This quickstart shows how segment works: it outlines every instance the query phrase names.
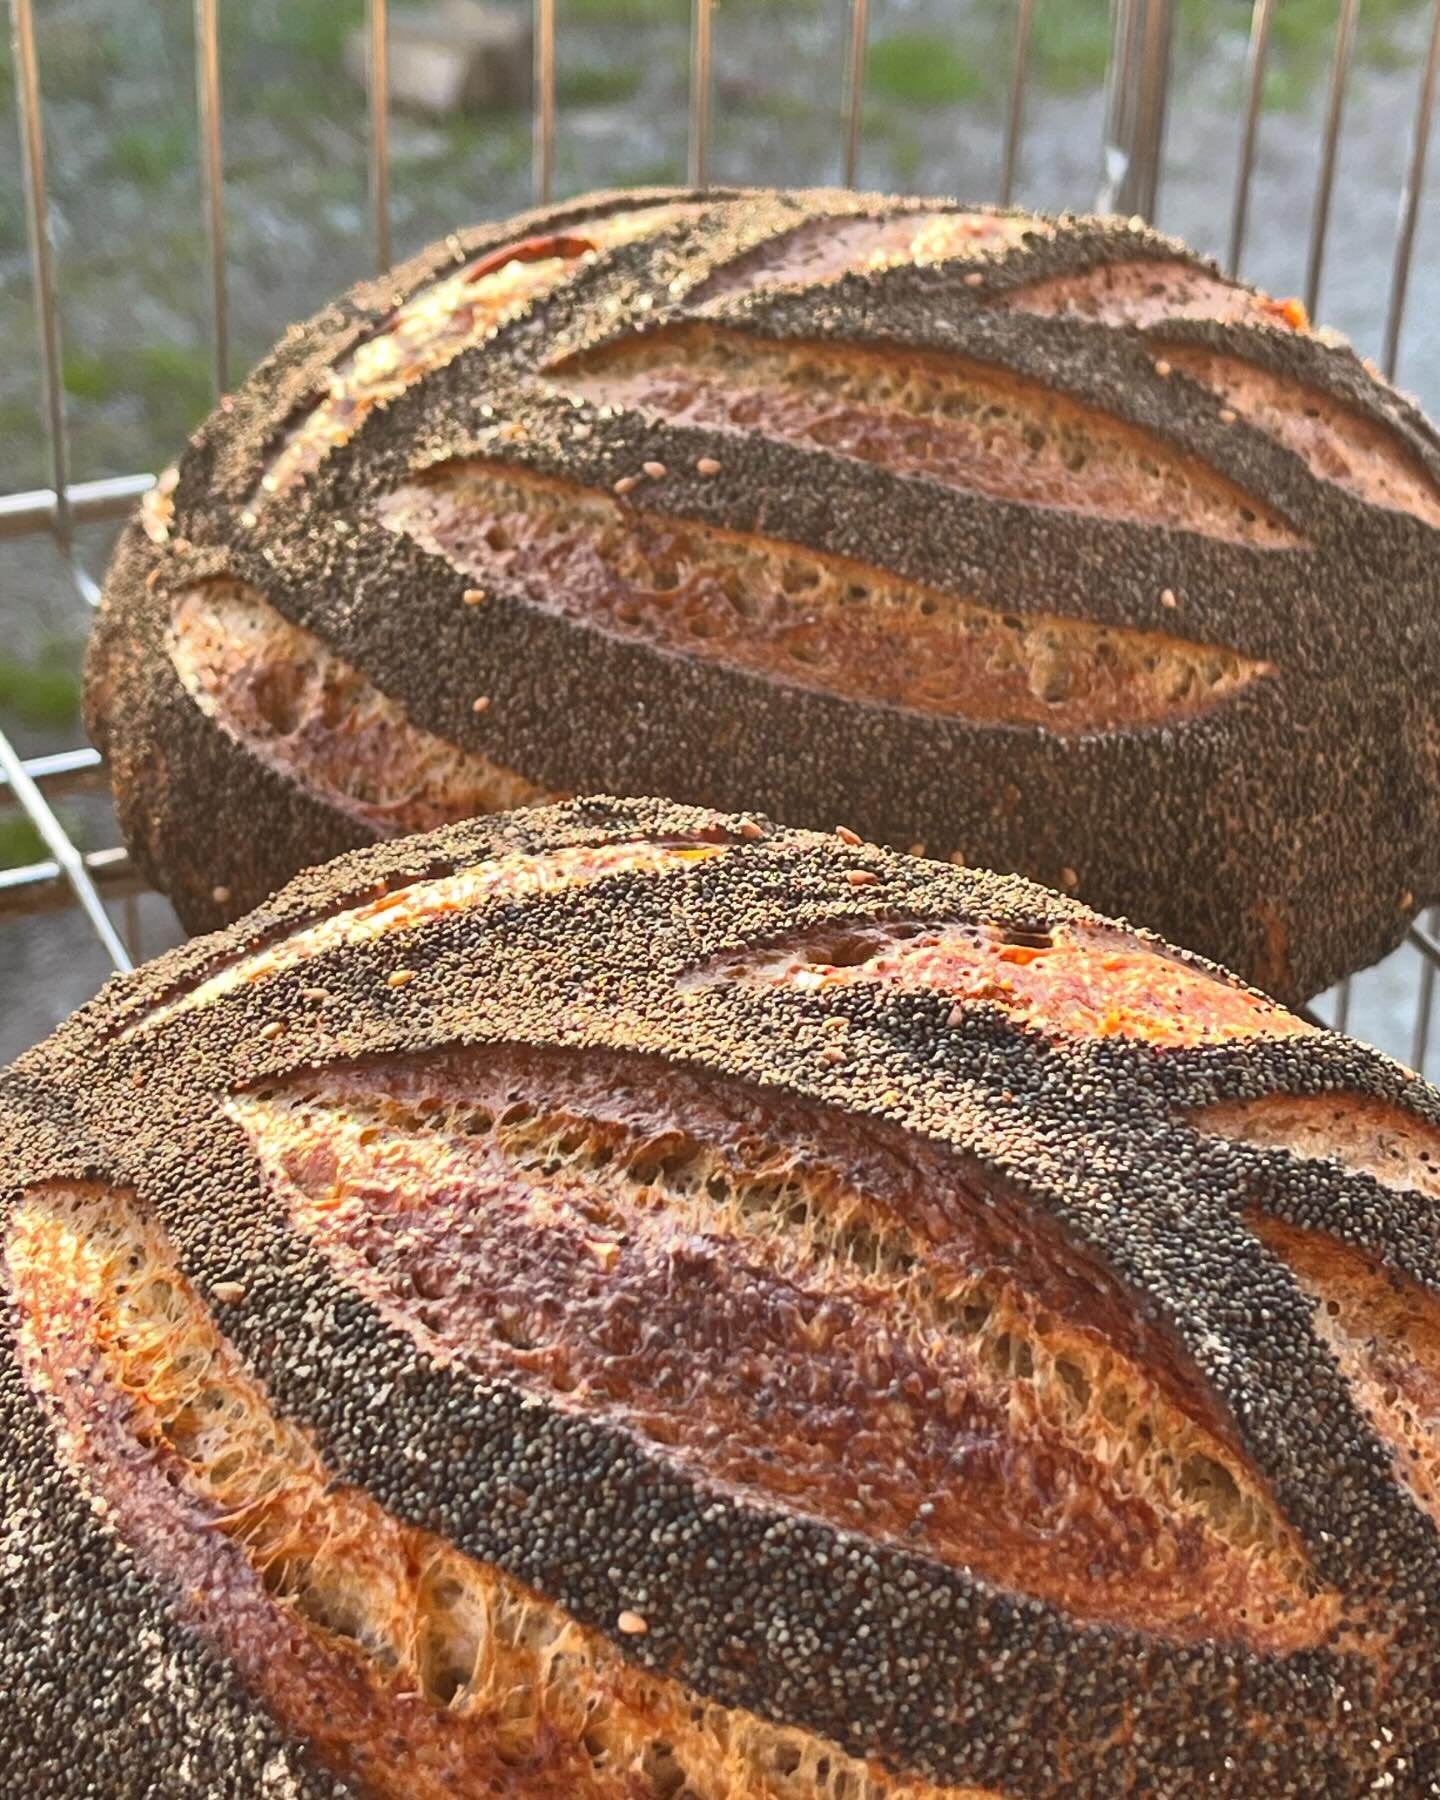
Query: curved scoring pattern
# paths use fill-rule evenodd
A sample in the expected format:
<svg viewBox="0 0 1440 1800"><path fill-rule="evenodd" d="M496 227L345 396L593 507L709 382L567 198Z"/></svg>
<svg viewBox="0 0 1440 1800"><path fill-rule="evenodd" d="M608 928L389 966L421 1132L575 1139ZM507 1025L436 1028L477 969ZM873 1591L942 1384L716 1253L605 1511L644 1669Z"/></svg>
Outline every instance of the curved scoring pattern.
<svg viewBox="0 0 1440 1800"><path fill-rule="evenodd" d="M126 1034L168 1024L173 1018L207 1008L228 995L346 947L379 941L456 912L468 911L492 902L515 902L535 894L551 893L635 871L683 872L723 852L722 845L660 840L566 849L532 856L520 852L428 881L411 882L381 891L376 897L342 909L249 954L225 961L215 973L126 1026ZM391 975L400 978L414 973L397 967Z"/></svg>
<svg viewBox="0 0 1440 1800"><path fill-rule="evenodd" d="M237 1665L257 1695L323 1762L381 1800L437 1800L460 1792L509 1791L521 1780L528 1800L602 1800L624 1782L626 1794L732 1796L741 1800L940 1800L928 1782L899 1784L820 1739L720 1706L628 1665L609 1643L533 1591L392 1516L364 1493L337 1481L301 1430L278 1416L179 1268L173 1245L124 1195L90 1187L58 1187L27 1195L11 1224L5 1259L24 1318L20 1347L30 1376L51 1393L63 1454L93 1497L150 1558L156 1577L180 1594L191 1622ZM945 1800L987 1800L982 1790L945 1790Z"/></svg>
<svg viewBox="0 0 1440 1800"><path fill-rule="evenodd" d="M556 364L550 374L566 392L675 423L776 437L1006 500L1173 528L1274 548L1294 548L1304 541L1262 503L1160 437L999 368L954 357L913 353L900 362L893 351L814 342L777 342L687 325L620 340L596 353Z"/></svg>
<svg viewBox="0 0 1440 1800"><path fill-rule="evenodd" d="M1039 1271L988 1195L969 1196L945 1167L874 1166L874 1191L858 1191L839 1165L843 1115L777 1125L774 1103L626 1062L527 1056L438 1066L386 1063L359 1075L341 1071L240 1098L231 1106L300 1228L327 1252L341 1278L408 1325L429 1355L455 1355L481 1375L501 1374L588 1418L611 1419L642 1435L661 1457L844 1528L863 1520L867 1532L1062 1604L1071 1618L1145 1628L1165 1637L1286 1649L1325 1641L1337 1616L1251 1470L1108 1339L1094 1292L1057 1267ZM918 1179L943 1230L914 1230L905 1220ZM1043 1564L1026 1559L1035 1542L1050 1545Z"/></svg>
<svg viewBox="0 0 1440 1800"><path fill-rule="evenodd" d="M1340 1365L1357 1399L1394 1458L1397 1478L1440 1523L1440 1297L1434 1287L1389 1266L1371 1250L1334 1234L1357 1222L1362 1241L1369 1207L1362 1183L1372 1182L1417 1204L1422 1235L1440 1243L1440 1128L1363 1093L1276 1096L1211 1105L1190 1116L1200 1133L1268 1154L1252 1179L1250 1223L1259 1238L1287 1265L1314 1306L1313 1327ZM1274 1175L1301 1174L1316 1163L1358 1179L1351 1206L1295 1205L1273 1191Z"/></svg>
<svg viewBox="0 0 1440 1800"><path fill-rule="evenodd" d="M734 980L819 994L877 985L953 996L957 1023L974 1004L993 1005L1017 1021L1062 1038L1133 1038L1161 1048L1240 1040L1257 1035L1281 1038L1306 1035L1312 1028L1266 999L1120 932L1066 924L1047 931L1015 930L995 921L934 925L910 922L792 934L754 954L728 955L687 979L691 988Z"/></svg>
<svg viewBox="0 0 1440 1800"><path fill-rule="evenodd" d="M1138 261L1107 261L1094 268L1024 283L1003 296L1000 303L1009 309L1043 316L1070 315L1108 325L1148 327L1184 319L1204 320L1229 325L1269 325L1309 336L1311 328L1302 302L1292 298L1277 300L1242 286L1195 262L1159 257Z"/></svg>
<svg viewBox="0 0 1440 1800"><path fill-rule="evenodd" d="M1167 343L1156 346L1160 360L1218 394L1235 412L1302 458L1313 475L1349 489L1367 502L1408 513L1430 526L1440 526L1440 484L1431 470L1388 428L1315 386L1276 374L1235 357L1192 344Z"/></svg>
<svg viewBox="0 0 1440 1800"><path fill-rule="evenodd" d="M605 252L665 230L699 213L698 205L639 206L588 222L582 231L527 237L484 255L449 277L433 281L409 297L384 324L328 369L327 392L305 416L290 424L260 479L252 507L303 482L332 449L349 441L369 411L393 401L416 383L518 318L546 294ZM258 523L258 511L246 516Z"/></svg>
<svg viewBox="0 0 1440 1800"><path fill-rule="evenodd" d="M805 288L817 283L827 284L849 274L873 274L889 268L934 266L949 260L972 262L1053 236L1056 224L1035 214L906 210L888 216L814 219L784 231L748 251L702 282L690 297L700 303L764 292L772 288Z"/></svg>
<svg viewBox="0 0 1440 1800"><path fill-rule="evenodd" d="M1393 1456L1397 1481L1440 1523L1440 1300L1433 1291L1377 1265L1374 1260L1324 1233L1292 1226L1257 1214L1252 1222L1259 1238L1285 1262L1314 1306L1314 1330L1335 1357L1361 1407Z"/></svg>
<svg viewBox="0 0 1440 1800"><path fill-rule="evenodd" d="M1023 882L671 804L587 800L357 852L278 895L265 912L122 982L1 1081L0 1489L15 1617L64 1621L65 1631L0 1635L0 1692L53 1693L48 1707L0 1710L0 1767L42 1758L56 1800L103 1792L225 1800L224 1774L183 1754L118 1758L115 1720L166 1747L194 1729L157 1671L182 1666L206 1720L234 1676L286 1741L359 1797L518 1790L553 1800L1293 1800L1389 1791L1421 1799L1440 1750L1440 1260L1426 1158L1440 1138L1440 1097L1367 1051L1305 1026L1208 966ZM72 1656L75 1622L111 1614L132 1620L122 1655ZM110 1533L130 1560L97 1599L88 1549Z"/></svg>
<svg viewBox="0 0 1440 1800"><path fill-rule="evenodd" d="M1440 693L1440 444L1412 407L1291 302L1267 299L1167 240L1122 221L1040 216L838 192L710 189L590 196L446 241L292 331L166 475L118 550L91 649L87 720L113 774L126 841L192 927L219 924L340 845L449 817L460 800L486 807L575 791L666 792L827 829L838 817L900 849L917 843L1057 884L1222 961L1290 1003L1383 954L1440 886L1435 696ZM233 583L247 605L213 619L187 595ZM299 721L284 706L303 662Z"/></svg>
<svg viewBox="0 0 1440 1800"><path fill-rule="evenodd" d="M1440 1130L1417 1121L1395 1107L1371 1101L1362 1094L1287 1096L1214 1104L1193 1115L1193 1124L1205 1133L1261 1149L1281 1150L1304 1161L1323 1160L1351 1173L1367 1176L1395 1191L1412 1191L1440 1202Z"/></svg>
<svg viewBox="0 0 1440 1800"><path fill-rule="evenodd" d="M216 580L178 591L173 605L170 654L183 685L201 708L261 761L380 835L423 830L486 812L561 798L538 788L517 773L411 724L402 708L313 634L287 621L252 587Z"/></svg>
<svg viewBox="0 0 1440 1800"><path fill-rule="evenodd" d="M385 497L376 510L387 527L441 556L468 576L523 594L534 605L692 658L736 666L822 692L988 723L1036 724L1058 734L1182 720L1210 710L1272 669L1226 648L1046 614L1006 615L854 561L810 554L780 540L722 532L561 482L505 472L488 463L443 464Z"/></svg>

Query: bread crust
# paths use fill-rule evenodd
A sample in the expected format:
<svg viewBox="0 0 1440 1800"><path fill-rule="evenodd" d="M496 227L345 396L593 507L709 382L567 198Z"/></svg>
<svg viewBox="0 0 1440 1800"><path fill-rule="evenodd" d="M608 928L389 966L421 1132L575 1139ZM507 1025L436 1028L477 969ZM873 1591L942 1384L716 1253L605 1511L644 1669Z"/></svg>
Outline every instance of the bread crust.
<svg viewBox="0 0 1440 1800"><path fill-rule="evenodd" d="M1432 1194L1404 1185L1395 1156L1440 1156L1440 1096L1374 1052L1299 1021L1210 965L1026 883L673 803L591 799L374 846L302 876L264 909L119 981L0 1080L0 1194L4 1194L0 1481L12 1598L0 1647L0 1761L40 1796L503 1793L645 1800L1032 1800L1433 1792L1440 1702L1439 1268ZM1333 1135L1303 1102L1324 1095L1358 1121Z"/></svg>
<svg viewBox="0 0 1440 1800"><path fill-rule="evenodd" d="M376 828L304 778L303 744L268 744L194 699L174 667L176 609L217 579L237 584L384 697L408 728L550 796L602 787L765 811L819 829L842 819L880 842L1030 874L1213 955L1289 1002L1386 953L1440 884L1436 846L1440 449L1418 412L1344 347L1163 237L1109 220L1060 220L832 192L657 191L600 196L450 238L298 326L201 430L117 552L89 654L87 719L112 768L122 825L142 866L192 927L210 927L255 903L297 868L372 836ZM568 593L481 540L478 567L461 568L384 515L397 492L466 463L615 504L640 532L681 531L703 570L707 534L760 545L780 584L783 545L852 571L851 614L811 624L803 585L790 603L802 624L762 655L555 602ZM1049 622L1020 673L926 686L923 671L967 655L918 612L912 674L881 680L862 625L868 571L944 620L950 603L996 622L1073 621L1091 635L1078 650ZM374 376L363 405L323 412L331 374L395 341L396 317L419 319L411 367ZM423 308L469 270L502 287L467 339L434 335ZM1095 632L1160 651L1162 669L1117 698ZM698 366L696 343L720 346L716 394L695 399L645 369ZM848 370L851 413L826 421L807 397L808 367ZM329 436L298 474L284 459L307 415ZM1029 432L1037 469L1007 494L1011 469ZM1007 723L1007 681L1024 699Z"/></svg>

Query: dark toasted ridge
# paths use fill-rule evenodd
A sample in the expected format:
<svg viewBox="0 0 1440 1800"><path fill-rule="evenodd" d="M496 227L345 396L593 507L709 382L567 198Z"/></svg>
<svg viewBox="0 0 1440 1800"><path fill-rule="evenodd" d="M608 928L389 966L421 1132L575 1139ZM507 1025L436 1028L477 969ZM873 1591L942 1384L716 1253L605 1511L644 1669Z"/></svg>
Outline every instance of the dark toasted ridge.
<svg viewBox="0 0 1440 1800"><path fill-rule="evenodd" d="M1237 284L1175 242L1123 224L827 192L654 191L595 196L449 239L292 331L167 472L117 551L90 653L87 708L135 855L196 928L222 923L303 866L376 837L600 787L766 811L817 829L841 819L898 849L1026 872L1213 955L1288 1002L1385 953L1439 885L1440 445L1420 414L1299 308Z"/></svg>
<svg viewBox="0 0 1440 1800"><path fill-rule="evenodd" d="M783 677L795 687L979 723L1040 725L1065 736L1127 724L1175 723L1196 716L1273 671L1219 647L1040 614L1009 617L855 561L811 555L772 538L725 533L653 513L641 516L606 492L496 471L491 463L460 462L437 467L388 494L376 510L386 526L441 554L476 582L514 586L536 606L690 658Z"/></svg>
<svg viewBox="0 0 1440 1800"><path fill-rule="evenodd" d="M739 439L752 432L817 447L996 498L1175 528L1277 548L1297 548L1303 540L1243 490L1174 451L1161 435L1118 422L1105 412L981 361L914 351L902 359L879 347L759 338L753 334L684 325L619 340L551 370L558 384L599 404L626 407L676 423L727 428Z"/></svg>
<svg viewBox="0 0 1440 1800"><path fill-rule="evenodd" d="M1440 1095L1371 1051L1300 1021L1213 966L1027 883L674 803L598 799L512 813L358 851L297 880L264 909L121 980L0 1079L0 1506L7 1530L0 1764L47 1798L497 1794L563 1800L1087 1800L1432 1793L1440 1738L1440 1241Z"/></svg>
<svg viewBox="0 0 1440 1800"><path fill-rule="evenodd" d="M487 1790L558 1800L615 1793L739 1792L763 1800L806 1794L865 1797L955 1792L894 1781L800 1731L713 1703L634 1664L539 1593L402 1520L330 1473L303 1432L278 1417L176 1265L173 1247L126 1195L75 1183L34 1190L15 1211L8 1260L24 1325L20 1366L54 1396L59 1433L70 1461L162 1583L188 1583L187 1619L236 1667L258 1701L311 1755L361 1793L416 1800ZM77 1306L90 1314L82 1331L73 1323Z"/></svg>

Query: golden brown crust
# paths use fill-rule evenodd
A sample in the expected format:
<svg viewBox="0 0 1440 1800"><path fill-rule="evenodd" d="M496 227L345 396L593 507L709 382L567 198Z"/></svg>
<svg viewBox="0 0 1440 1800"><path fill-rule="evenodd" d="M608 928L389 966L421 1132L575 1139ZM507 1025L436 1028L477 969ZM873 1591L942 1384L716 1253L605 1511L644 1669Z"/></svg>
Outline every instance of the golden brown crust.
<svg viewBox="0 0 1440 1800"><path fill-rule="evenodd" d="M1343 1096L1358 1144L1378 1119L1407 1152L1440 1128L1440 1097L1373 1053L1295 1021L1215 968L1028 884L673 804L589 800L381 845L304 876L265 910L124 980L0 1080L0 1495L12 1605L0 1652L0 1765L33 1768L44 1800L439 1794L451 1786L608 1800L1255 1800L1425 1792L1440 1767L1440 1542L1433 1513L1434 1300L1440 1280L1432 1194L1375 1179L1338 1125L1330 1158L1241 1134L1221 1109Z"/></svg>
<svg viewBox="0 0 1440 1800"><path fill-rule="evenodd" d="M1037 726L1067 736L1131 725L1174 725L1218 707L1274 670L1221 646L1201 644L1157 632L1131 632L1042 613L1017 618L893 576L872 565L803 553L784 541L709 529L563 482L514 475L495 464L444 463L388 494L376 507L380 521L483 585L521 589L535 607L690 660L758 672L795 687L977 723Z"/></svg>
<svg viewBox="0 0 1440 1800"><path fill-rule="evenodd" d="M706 1706L698 1695L627 1665L601 1634L585 1630L538 1594L456 1552L441 1538L406 1526L364 1494L335 1480L302 1433L279 1417L177 1267L174 1249L125 1195L73 1184L32 1191L15 1211L4 1255L21 1316L21 1361L53 1403L63 1455L93 1498L141 1548L196 1628L239 1668L258 1699L323 1762L375 1800L438 1800L463 1792L522 1790L527 1800L681 1800L988 1800L983 1791L896 1780L804 1732L777 1728L745 1711Z"/></svg>
<svg viewBox="0 0 1440 1800"><path fill-rule="evenodd" d="M379 835L424 830L482 813L562 798L539 790L516 773L411 725L403 710L314 636L285 620L255 590L233 582L213 581L180 591L175 598L169 649L179 678L197 705L258 759Z"/></svg>
<svg viewBox="0 0 1440 1800"><path fill-rule="evenodd" d="M1230 281L1176 244L1117 221L1057 220L850 194L712 191L596 196L451 239L296 330L203 431L118 553L90 655L88 720L113 769L123 827L142 865L197 927L252 905L290 872L367 836L446 811L457 768L478 760L534 793L662 790L699 803L750 806L823 830L840 817L879 841L1026 872L1215 955L1289 1002L1385 952L1440 883L1436 830L1440 447L1419 414L1299 310ZM364 685L396 732L396 766L417 767L410 731L453 752L417 759L434 789L397 814L356 815L335 754L377 711L290 747L199 707L172 660L174 597L212 579L240 583L323 650L341 688ZM569 529L540 529L548 492Z"/></svg>
<svg viewBox="0 0 1440 1800"><path fill-rule="evenodd" d="M995 1006L1017 1022L1059 1039L1129 1037L1160 1047L1239 1041L1257 1035L1285 1038L1305 1035L1314 1028L1261 996L1217 979L1200 967L1183 963L1126 933L1063 925L1053 930L1012 932L993 920L927 926L915 920L865 929L790 934L756 954L725 958L691 977L691 987L728 980L794 988L822 997L856 984L942 994L954 999L958 1017L968 1005Z"/></svg>
<svg viewBox="0 0 1440 1800"><path fill-rule="evenodd" d="M1237 414L1297 454L1317 478L1339 484L1371 504L1405 512L1432 527L1440 527L1440 485L1433 472L1394 435L1371 418L1315 386L1259 368L1238 358L1190 343L1157 344L1159 359L1218 394Z"/></svg>
<svg viewBox="0 0 1440 1800"><path fill-rule="evenodd" d="M550 367L549 377L566 392L670 422L730 431L737 439L732 454L744 454L744 438L757 434L815 447L994 498L1167 527L1276 548L1298 548L1304 540L1253 496L1176 451L1167 440L1000 368L957 357L912 352L900 361L892 351L818 342L768 341L751 334L693 326L651 332Z"/></svg>
<svg viewBox="0 0 1440 1800"><path fill-rule="evenodd" d="M414 1334L422 1349L642 1436L660 1459L846 1529L862 1518L868 1534L1054 1602L1072 1619L1145 1630L1162 1637L1290 1650L1325 1642L1340 1613L1241 1458L1172 1400L1099 1329L1092 1293L1061 1270L1040 1270L963 1213L933 1237L904 1223L905 1182L945 1183L942 1167L886 1169L891 1205L847 1181L835 1122L821 1118L790 1140L784 1123L707 1084L614 1061L577 1072L565 1058L480 1058L308 1081L231 1105L297 1228L324 1250L340 1278Z"/></svg>

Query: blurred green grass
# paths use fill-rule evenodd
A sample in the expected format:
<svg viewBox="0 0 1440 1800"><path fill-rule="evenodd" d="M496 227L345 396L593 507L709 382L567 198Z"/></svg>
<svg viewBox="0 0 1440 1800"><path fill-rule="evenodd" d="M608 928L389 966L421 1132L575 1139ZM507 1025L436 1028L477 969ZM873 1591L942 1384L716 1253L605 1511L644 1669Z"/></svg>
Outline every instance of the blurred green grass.
<svg viewBox="0 0 1440 1800"><path fill-rule="evenodd" d="M43 643L33 655L24 658L8 653L0 653L0 713L27 727L60 729L78 725L81 695L79 646L73 639L56 637Z"/></svg>
<svg viewBox="0 0 1440 1800"><path fill-rule="evenodd" d="M81 694L79 641L69 636L58 636L45 640L28 658L0 651L0 721L10 728L19 725L32 729L71 732L78 730ZM37 830L22 812L0 807L0 868L21 867L44 859L49 855ZM83 813L64 807L57 812L73 840L85 847L87 828Z"/></svg>
<svg viewBox="0 0 1440 1800"><path fill-rule="evenodd" d="M23 867L46 859L48 852L38 831L26 816L18 814L0 816L0 869Z"/></svg>
<svg viewBox="0 0 1440 1800"><path fill-rule="evenodd" d="M197 165L191 0L48 0L36 17L50 137L52 196L73 471L77 480L160 463L193 428L210 404L209 303ZM220 8L233 375L270 345L280 319L303 314L368 269L364 94L336 73L348 34L364 23L364 0L250 0ZM559 166L563 185L683 179L690 0L557 0ZM835 0L721 0L716 10L717 138L737 179L831 179L849 8ZM948 30L937 7L875 0L867 56L865 140L871 179L903 188L934 181L935 119L947 109L1003 110L1013 47L1015 0L969 0ZM432 121L397 112L392 124L395 249L402 254L461 219L505 211L527 198L531 135L528 105ZM0 179L0 338L19 348L0 375L1 486L35 486L46 472L19 180ZM1031 68L1037 92L1092 91L1103 78L1109 40L1109 0L1035 0ZM1266 102L1281 111L1315 99L1325 83L1340 0L1276 0ZM1223 34L1235 86L1251 0L1178 0L1175 67L1193 67ZM1422 0L1363 0L1355 52L1359 68L1393 64ZM799 23L786 42L819 47L826 67L807 78L761 51L780 12ZM0 38L0 142L16 143L10 43ZM748 66L726 65L728 35L752 49ZM567 114L590 114L567 139ZM426 0L393 0L396 14Z"/></svg>
<svg viewBox="0 0 1440 1800"><path fill-rule="evenodd" d="M632 98L641 85L642 71L635 62L608 65L598 64L562 69L557 72L556 91L557 106L590 106L619 104Z"/></svg>
<svg viewBox="0 0 1440 1800"><path fill-rule="evenodd" d="M876 41L869 50L866 68L866 92L878 99L924 106L936 106L976 100L986 96L994 84L985 70L963 55L950 38L935 32L907 31L893 33Z"/></svg>
<svg viewBox="0 0 1440 1800"><path fill-rule="evenodd" d="M1108 0L1039 0L1032 19L1031 72L1043 87L1054 92L1080 92L1098 85L1104 79L1109 51L1110 21ZM1265 107L1288 112L1304 105L1326 77L1333 50L1340 0L1279 0L1272 12L1264 94ZM1204 55L1209 43L1219 36L1248 36L1252 12L1250 0L1179 0L1175 50L1176 67ZM1396 28L1422 8L1425 0L1365 0L1360 9L1356 40L1356 64L1391 67L1402 56ZM996 32L1013 32L1014 0L984 0L983 10Z"/></svg>
<svg viewBox="0 0 1440 1800"><path fill-rule="evenodd" d="M18 812L2 812L0 816L0 869L20 868L49 859L50 853L39 832L26 815ZM55 808L57 817L73 844L83 852L96 848L97 834L84 810L62 804Z"/></svg>

